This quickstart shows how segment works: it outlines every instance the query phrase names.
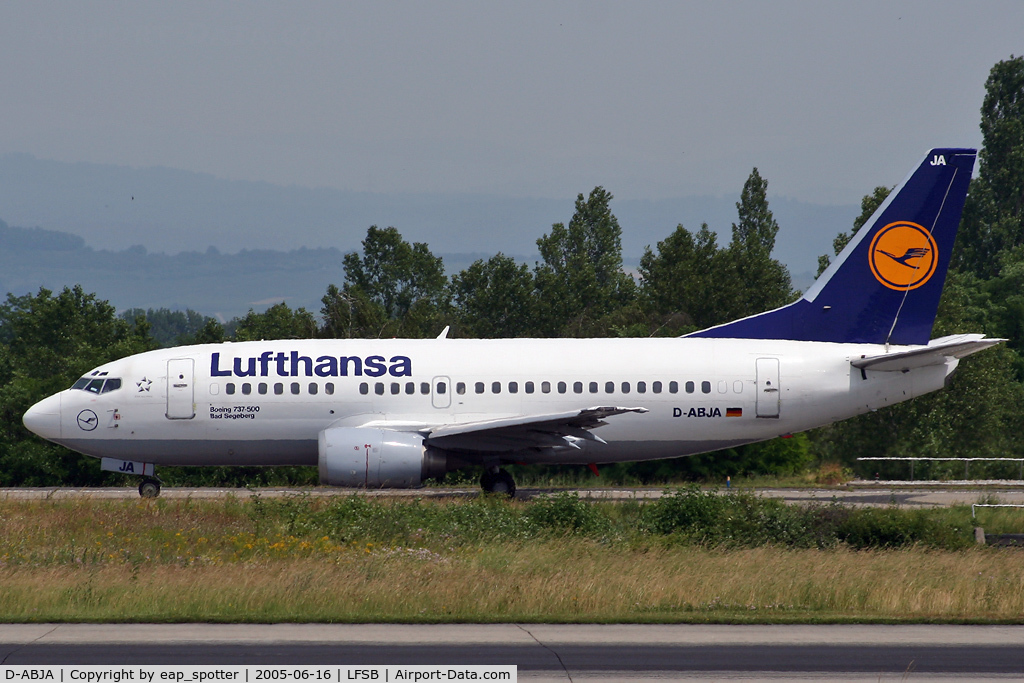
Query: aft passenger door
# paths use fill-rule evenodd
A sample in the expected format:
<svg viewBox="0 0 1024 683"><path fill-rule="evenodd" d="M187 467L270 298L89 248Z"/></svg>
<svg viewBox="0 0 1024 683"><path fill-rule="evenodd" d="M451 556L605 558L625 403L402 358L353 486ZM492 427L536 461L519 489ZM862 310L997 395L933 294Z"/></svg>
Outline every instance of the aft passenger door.
<svg viewBox="0 0 1024 683"><path fill-rule="evenodd" d="M756 401L756 417L761 418L778 418L780 414L780 401L781 395L779 381L779 358L758 358L756 362L757 388Z"/></svg>
<svg viewBox="0 0 1024 683"><path fill-rule="evenodd" d="M193 359L173 359L168 361L167 370L167 395L166 417L170 419L192 419L195 415L194 392Z"/></svg>

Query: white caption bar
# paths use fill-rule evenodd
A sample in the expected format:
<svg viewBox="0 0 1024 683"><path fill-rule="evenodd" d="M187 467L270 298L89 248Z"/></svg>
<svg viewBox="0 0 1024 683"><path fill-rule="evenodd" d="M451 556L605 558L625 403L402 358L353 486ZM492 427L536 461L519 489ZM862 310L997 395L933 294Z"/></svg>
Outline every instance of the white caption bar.
<svg viewBox="0 0 1024 683"><path fill-rule="evenodd" d="M354 666L123 666L114 665L60 666L40 665L36 666L0 666L0 683L206 683L223 681L239 683L333 683L366 682L389 683L393 682L412 683L444 681L517 681L517 665L392 666L388 665Z"/></svg>

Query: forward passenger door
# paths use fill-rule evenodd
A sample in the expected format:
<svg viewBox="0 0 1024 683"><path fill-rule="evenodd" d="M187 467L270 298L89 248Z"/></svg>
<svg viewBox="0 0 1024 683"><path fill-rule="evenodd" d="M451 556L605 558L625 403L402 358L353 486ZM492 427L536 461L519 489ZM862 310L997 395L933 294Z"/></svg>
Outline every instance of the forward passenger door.
<svg viewBox="0 0 1024 683"><path fill-rule="evenodd" d="M194 390L194 378L193 373L194 363L193 359L172 359L168 361L167 369L166 418L171 419L192 419L195 415Z"/></svg>

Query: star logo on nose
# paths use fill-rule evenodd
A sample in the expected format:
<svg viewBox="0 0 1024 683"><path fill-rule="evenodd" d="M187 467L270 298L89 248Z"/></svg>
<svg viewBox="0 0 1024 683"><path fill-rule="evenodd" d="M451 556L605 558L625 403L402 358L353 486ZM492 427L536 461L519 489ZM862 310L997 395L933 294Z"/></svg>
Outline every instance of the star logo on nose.
<svg viewBox="0 0 1024 683"><path fill-rule="evenodd" d="M145 377L136 383L137 384L139 393L145 392L149 392L152 381Z"/></svg>

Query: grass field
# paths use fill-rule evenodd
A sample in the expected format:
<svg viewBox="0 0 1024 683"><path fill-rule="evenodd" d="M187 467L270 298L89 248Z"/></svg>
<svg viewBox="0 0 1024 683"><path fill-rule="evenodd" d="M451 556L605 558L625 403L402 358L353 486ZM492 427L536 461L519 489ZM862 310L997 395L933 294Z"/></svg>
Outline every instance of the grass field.
<svg viewBox="0 0 1024 683"><path fill-rule="evenodd" d="M861 511L835 506L797 508L743 494L716 496L692 489L650 504L588 503L567 495L525 503L486 497L473 500L381 501L362 498L200 501L0 501L0 622L30 621L609 622L939 622L1024 623L1024 554L1017 550L973 546L969 508L927 511L880 510ZM985 527L997 532L1024 528L1024 516L1010 510L993 512Z"/></svg>

